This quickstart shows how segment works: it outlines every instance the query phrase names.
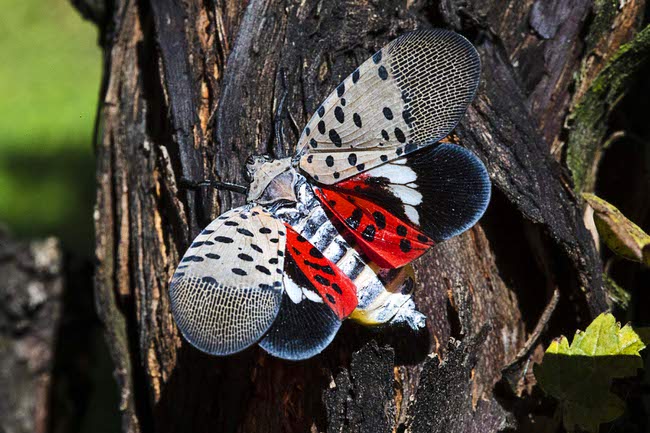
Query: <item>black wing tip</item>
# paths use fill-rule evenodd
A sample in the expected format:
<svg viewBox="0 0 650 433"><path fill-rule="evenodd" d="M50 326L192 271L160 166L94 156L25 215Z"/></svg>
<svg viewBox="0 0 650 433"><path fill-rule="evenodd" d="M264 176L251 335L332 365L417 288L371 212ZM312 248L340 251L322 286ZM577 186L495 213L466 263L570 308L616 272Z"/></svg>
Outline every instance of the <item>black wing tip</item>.
<svg viewBox="0 0 650 433"><path fill-rule="evenodd" d="M469 212L466 216L469 218L459 226L451 228L448 232L442 231L437 241L443 241L459 235L473 227L482 217L488 208L491 197L491 181L487 169L483 163L473 152L466 148L455 144L447 143L443 143L436 147L436 150L443 152L446 150L463 157L467 164L467 168L463 173L471 180L472 190L471 207L469 203L459 203L459 206L467 206Z"/></svg>

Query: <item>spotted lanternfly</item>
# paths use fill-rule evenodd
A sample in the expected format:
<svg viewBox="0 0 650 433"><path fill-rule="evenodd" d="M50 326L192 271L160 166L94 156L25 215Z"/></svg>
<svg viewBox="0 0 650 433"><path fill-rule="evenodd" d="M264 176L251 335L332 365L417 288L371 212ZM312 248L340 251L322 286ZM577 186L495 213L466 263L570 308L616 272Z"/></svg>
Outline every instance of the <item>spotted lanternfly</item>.
<svg viewBox="0 0 650 433"><path fill-rule="evenodd" d="M484 165L473 153L445 138L457 124L475 95L480 75L480 60L473 46L460 35L444 30L414 31L390 42L345 79L314 113L300 137L295 157L275 160L267 156L252 156L246 166L251 183L247 191L247 204L220 215L197 236L180 263L169 286L173 316L186 339L201 350L218 356L236 353L255 343L273 356L294 360L310 358L320 352L331 342L346 317L366 325L402 322L417 330L425 326L425 317L417 311L411 296L415 283L411 262L439 242L462 233L476 223L486 209L490 196L490 182Z"/></svg>

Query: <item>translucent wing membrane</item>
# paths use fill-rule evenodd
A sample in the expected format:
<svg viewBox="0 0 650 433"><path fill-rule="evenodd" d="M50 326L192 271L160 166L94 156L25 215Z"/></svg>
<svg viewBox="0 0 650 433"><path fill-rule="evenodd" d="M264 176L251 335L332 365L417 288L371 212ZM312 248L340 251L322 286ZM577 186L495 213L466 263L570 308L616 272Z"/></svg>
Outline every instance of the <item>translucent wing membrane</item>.
<svg viewBox="0 0 650 433"><path fill-rule="evenodd" d="M480 74L480 60L474 48L463 36L444 30L416 31L397 38L364 63L329 96L307 124L299 141L300 168L321 184L333 184L436 142L446 136L455 126L474 97Z"/></svg>
<svg viewBox="0 0 650 433"><path fill-rule="evenodd" d="M286 230L283 224L260 207L245 206L228 212L217 218L201 232L190 246L180 263L172 279L170 287L171 307L176 322L186 339L201 350L214 355L226 355L238 352L257 342L270 327L278 314L282 299L283 287L282 280L286 239Z"/></svg>
<svg viewBox="0 0 650 433"><path fill-rule="evenodd" d="M284 282L285 292L278 318L260 344L263 349L272 355L280 358L296 360L309 358L319 353L329 345L338 331L342 321L352 313L357 305L356 288L353 282L331 261L306 239L287 225L287 245Z"/></svg>

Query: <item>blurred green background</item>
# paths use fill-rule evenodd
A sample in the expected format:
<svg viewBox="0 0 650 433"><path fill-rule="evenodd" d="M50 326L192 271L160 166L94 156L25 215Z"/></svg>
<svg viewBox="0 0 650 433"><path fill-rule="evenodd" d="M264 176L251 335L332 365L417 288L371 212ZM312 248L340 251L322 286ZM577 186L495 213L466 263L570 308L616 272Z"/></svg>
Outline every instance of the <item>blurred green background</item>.
<svg viewBox="0 0 650 433"><path fill-rule="evenodd" d="M15 236L25 238L55 235L61 239L66 250L89 256L92 246L92 208L94 200L94 167L92 138L101 72L101 52L97 43L97 30L91 23L84 21L67 0L0 0L3 12L0 16L0 96L0 222L7 224Z"/></svg>
<svg viewBox="0 0 650 433"><path fill-rule="evenodd" d="M57 334L50 399L48 432L104 433L120 431L118 391L112 374L113 368L103 336L103 330L95 312L92 287L93 239L92 211L95 198L93 135L101 78L102 54L98 44L98 31L92 23L84 21L68 0L0 0L0 126L0 225L5 225L15 238L35 239L54 235L60 239L65 254L64 265L65 282L61 321L57 325Z"/></svg>

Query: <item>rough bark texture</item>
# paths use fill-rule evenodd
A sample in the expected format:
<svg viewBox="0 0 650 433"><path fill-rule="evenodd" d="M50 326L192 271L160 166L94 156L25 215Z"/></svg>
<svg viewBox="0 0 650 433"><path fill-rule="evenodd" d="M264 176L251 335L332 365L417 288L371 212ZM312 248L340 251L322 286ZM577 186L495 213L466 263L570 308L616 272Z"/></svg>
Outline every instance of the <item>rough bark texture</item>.
<svg viewBox="0 0 650 433"><path fill-rule="evenodd" d="M21 433L47 433L51 421L50 400L50 391L52 387L55 352L55 338L63 308L63 257L58 241L54 238L26 243L14 241L5 233L0 230L0 273L2 280L0 287L0 429L4 432Z"/></svg>
<svg viewBox="0 0 650 433"><path fill-rule="evenodd" d="M558 151L566 139L565 120L612 54L635 34L644 6L643 0L630 0L603 19L603 4L586 0L522 1L325 1L217 0L213 1L117 0L102 8L92 1L87 13L103 26L105 72L97 147L96 299L116 368L125 432L157 431L286 432L498 431L518 424L493 394L503 368L513 360L526 341L555 289L562 296L550 323L551 335L571 331L608 307L600 258L582 220L582 210ZM285 105L300 126L327 94L366 58L395 36L418 27L449 27L467 36L477 47L484 67L479 95L456 131L464 144L484 160L494 184L493 202L479 227L436 248L416 264L419 287L415 302L429 318L427 334L414 335L403 329L363 329L347 323L333 343L320 357L295 364L274 359L255 348L222 360L202 354L182 340L170 314L167 286L178 260L198 231L219 213L243 202L240 197L213 191L189 191L178 188L179 178L212 178L243 183L241 170L248 153L270 152L278 157L290 155L293 148L280 148L273 136L273 114L282 91L281 74L286 71L290 92ZM286 142L293 147L298 136L286 119ZM583 72L576 90L575 71Z"/></svg>

